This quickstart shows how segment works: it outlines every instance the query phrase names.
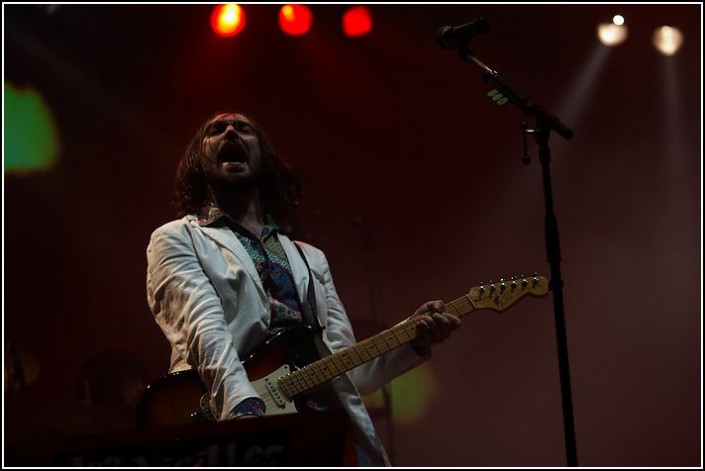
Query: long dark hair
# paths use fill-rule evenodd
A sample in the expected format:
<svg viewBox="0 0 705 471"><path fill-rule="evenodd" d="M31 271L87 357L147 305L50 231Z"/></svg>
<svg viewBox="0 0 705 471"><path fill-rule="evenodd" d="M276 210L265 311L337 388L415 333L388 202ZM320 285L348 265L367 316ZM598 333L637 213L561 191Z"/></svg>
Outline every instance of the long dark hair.
<svg viewBox="0 0 705 471"><path fill-rule="evenodd" d="M263 212L275 218L278 222L283 223L291 217L301 195L301 186L299 180L285 163L281 161L272 148L262 130L253 120L248 117L258 138L262 157L262 167L260 177L260 198ZM232 112L219 112L213 114L202 124L189 143L177 169L175 202L178 217L182 217L188 214L195 214L209 202L208 185L203 167L204 150L203 143L209 125L216 116Z"/></svg>

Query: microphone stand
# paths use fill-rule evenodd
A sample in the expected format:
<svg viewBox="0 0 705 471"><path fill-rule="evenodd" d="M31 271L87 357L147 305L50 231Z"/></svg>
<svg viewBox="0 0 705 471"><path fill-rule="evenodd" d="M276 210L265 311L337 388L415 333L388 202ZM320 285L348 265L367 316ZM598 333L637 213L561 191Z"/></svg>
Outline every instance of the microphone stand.
<svg viewBox="0 0 705 471"><path fill-rule="evenodd" d="M563 301L563 283L560 266L561 259L558 228L557 222L553 209L553 200L550 170L550 149L548 143L551 130L568 140L573 137L573 131L563 124L556 116L551 114L541 105L526 98L495 71L489 68L475 57L474 53L463 40L458 47L460 58L467 62L472 61L483 69L483 80L492 82L507 99L526 113L536 118L536 125L534 129L523 128L525 134L533 134L539 147L539 159L542 167L543 185L546 212L545 221L545 233L547 257L550 265L551 277L549 285L553 295L555 324L557 340L566 454L568 466L574 467L578 465L568 356L566 328Z"/></svg>

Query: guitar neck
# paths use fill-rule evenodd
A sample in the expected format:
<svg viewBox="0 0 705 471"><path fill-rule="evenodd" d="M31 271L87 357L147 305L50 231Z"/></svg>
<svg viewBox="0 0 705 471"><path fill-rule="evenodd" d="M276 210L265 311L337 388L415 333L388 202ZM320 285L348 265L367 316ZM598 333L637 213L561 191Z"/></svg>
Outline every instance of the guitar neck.
<svg viewBox="0 0 705 471"><path fill-rule="evenodd" d="M290 398L302 393L312 390L326 383L336 377L354 368L372 360L415 339L417 335L416 323L415 319L409 319L395 326L358 343L314 362L284 376L279 379L279 385L282 391ZM460 317L472 312L475 308L467 295L445 304L446 312L453 313Z"/></svg>

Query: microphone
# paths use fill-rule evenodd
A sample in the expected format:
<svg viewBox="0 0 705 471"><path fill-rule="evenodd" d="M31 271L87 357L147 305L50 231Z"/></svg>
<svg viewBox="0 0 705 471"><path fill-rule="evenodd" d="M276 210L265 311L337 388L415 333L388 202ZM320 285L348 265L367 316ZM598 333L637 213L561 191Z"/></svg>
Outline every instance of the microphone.
<svg viewBox="0 0 705 471"><path fill-rule="evenodd" d="M437 33L437 39L440 46L445 49L450 49L454 48L460 43L466 43L475 37L475 36L484 34L489 31L489 24L483 17L476 20L456 27L446 26L441 27Z"/></svg>

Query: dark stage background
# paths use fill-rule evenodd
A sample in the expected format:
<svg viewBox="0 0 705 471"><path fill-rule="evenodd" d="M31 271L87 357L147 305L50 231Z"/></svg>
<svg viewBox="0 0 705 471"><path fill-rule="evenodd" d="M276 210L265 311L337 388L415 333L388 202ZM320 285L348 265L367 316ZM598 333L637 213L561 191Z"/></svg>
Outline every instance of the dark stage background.
<svg viewBox="0 0 705 471"><path fill-rule="evenodd" d="M565 304L579 464L583 466L701 466L701 188L702 66L701 5L480 5L372 6L373 33L361 39L345 39L338 28L344 5L313 5L314 29L305 37L285 37L276 26L277 5L246 5L248 26L236 39L218 39L209 28L210 5L61 5L49 11L46 6L4 5L4 79L15 87L40 91L57 123L62 152L51 170L4 176L4 337L5 347L4 441L8 442L130 429L129 392L166 372L170 349L147 308L145 292L146 248L151 231L175 216L171 202L175 167L192 132L212 111L235 108L250 114L262 124L279 153L299 172L306 190L300 213L304 238L327 252L340 295L362 338L398 321L427 299L454 299L482 281L536 271L549 277L543 234L543 192L535 142L528 141L532 164L524 167L520 123L527 118L517 107L493 104L479 68L436 46L436 29L485 17L491 30L471 44L480 59L575 130L572 141L551 135L553 189L561 239ZM421 397L411 414L397 416L393 428L381 418L378 425L399 466L564 466L565 458L553 302L549 297L524 300L503 314L483 310L465 318L463 328L439 348L421 376L394 391L394 404ZM597 44L596 24L623 13L631 30L627 42L612 50ZM675 57L662 57L651 45L652 30L665 23L682 28L686 43ZM29 386L8 389L7 374L14 359L23 365Z"/></svg>

